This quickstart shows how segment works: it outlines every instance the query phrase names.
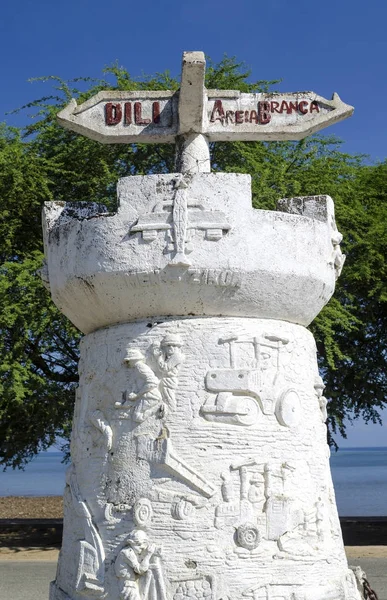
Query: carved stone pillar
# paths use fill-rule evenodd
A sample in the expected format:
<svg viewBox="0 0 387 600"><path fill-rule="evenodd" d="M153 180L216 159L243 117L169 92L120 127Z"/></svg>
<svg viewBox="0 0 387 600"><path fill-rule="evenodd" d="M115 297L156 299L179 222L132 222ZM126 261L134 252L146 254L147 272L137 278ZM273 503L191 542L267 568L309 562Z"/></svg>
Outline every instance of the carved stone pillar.
<svg viewBox="0 0 387 600"><path fill-rule="evenodd" d="M86 334L81 344L80 379L73 426L72 465L66 474L64 536L56 580L51 587L51 600L86 600L99 597L109 600L241 600L245 598L295 600L359 600L356 584L345 558L329 466L329 451L326 441L326 412L313 337L306 327L329 299L343 262L331 199L325 196L280 200L278 213L251 209L250 177L245 175L198 173L187 177L177 174L124 178L118 184L119 209L111 215L102 206L46 204L44 222L47 265L52 297L64 313Z"/></svg>

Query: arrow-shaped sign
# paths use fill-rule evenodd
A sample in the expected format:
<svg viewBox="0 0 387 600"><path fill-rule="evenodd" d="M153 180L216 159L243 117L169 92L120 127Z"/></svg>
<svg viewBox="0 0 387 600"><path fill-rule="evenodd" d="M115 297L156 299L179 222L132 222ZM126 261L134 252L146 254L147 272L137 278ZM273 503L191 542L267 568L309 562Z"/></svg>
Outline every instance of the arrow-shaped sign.
<svg viewBox="0 0 387 600"><path fill-rule="evenodd" d="M298 140L352 115L354 108L342 102L337 94L328 100L312 92L278 93L243 93L232 90L208 90L204 87L205 61L203 52L186 52L183 56L181 86L179 92L163 91L102 91L79 106L74 99L58 115L58 120L65 127L103 143L174 143L178 140L181 148L186 149L192 139L204 136L197 148L200 154L208 142L241 140L252 141ZM191 154L195 150L190 146Z"/></svg>

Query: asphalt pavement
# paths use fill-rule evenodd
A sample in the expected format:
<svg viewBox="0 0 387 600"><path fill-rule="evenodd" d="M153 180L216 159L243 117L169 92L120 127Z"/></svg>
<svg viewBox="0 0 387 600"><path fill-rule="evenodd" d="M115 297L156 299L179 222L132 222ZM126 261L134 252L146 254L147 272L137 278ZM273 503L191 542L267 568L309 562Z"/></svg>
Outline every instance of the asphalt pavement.
<svg viewBox="0 0 387 600"><path fill-rule="evenodd" d="M56 569L56 561L0 561L0 600L48 600L49 594L49 583L55 579Z"/></svg>
<svg viewBox="0 0 387 600"><path fill-rule="evenodd" d="M56 568L56 561L0 561L0 600L48 600L49 583L55 578ZM387 600L387 558L367 558L357 559L349 559L349 564L360 565L366 573L371 586L378 595L379 600Z"/></svg>

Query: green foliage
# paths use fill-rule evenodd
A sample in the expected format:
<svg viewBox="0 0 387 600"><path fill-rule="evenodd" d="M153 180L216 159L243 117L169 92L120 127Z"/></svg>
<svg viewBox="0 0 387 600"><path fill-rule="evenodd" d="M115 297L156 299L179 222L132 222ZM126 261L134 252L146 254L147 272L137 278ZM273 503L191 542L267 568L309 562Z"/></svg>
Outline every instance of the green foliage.
<svg viewBox="0 0 387 600"><path fill-rule="evenodd" d="M40 213L43 201L97 201L115 207L117 178L129 175L174 171L174 145L103 145L61 128L56 121L56 114L74 96L79 104L103 89L178 89L178 82L167 72L136 80L116 64L104 69L105 79L80 78L67 83L56 77L41 78L54 84L54 94L27 105L22 109L33 112L33 122L22 132L2 125L0 132L0 257L0 296L2 308L0 323L1 382L0 387L0 465L22 467L34 454L50 445L58 436L68 441L76 384L79 334L53 305L38 273L42 260ZM339 229L344 235L343 246L347 259L335 296L312 324L320 355L320 367L327 384L330 433L344 432L344 418L361 417L373 421L378 421L378 410L386 404L386 280L387 208L386 199L387 163L365 166L362 156L351 156L340 151L340 142L334 138L314 136L300 142L254 143L218 143L211 146L213 171L251 173L255 208L274 209L278 198L302 195L329 194L334 198ZM245 92L270 90L277 82L249 82L249 72L232 58L225 57L218 65L208 60L206 86L211 89L239 89Z"/></svg>

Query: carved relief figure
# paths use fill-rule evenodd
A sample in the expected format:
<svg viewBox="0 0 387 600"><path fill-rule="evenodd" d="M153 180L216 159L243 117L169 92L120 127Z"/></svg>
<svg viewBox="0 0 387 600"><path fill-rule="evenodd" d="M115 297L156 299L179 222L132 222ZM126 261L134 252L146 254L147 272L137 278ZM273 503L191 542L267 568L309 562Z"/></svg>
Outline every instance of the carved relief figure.
<svg viewBox="0 0 387 600"><path fill-rule="evenodd" d="M182 342L179 334L168 334L162 339L159 347L154 347L153 351L157 361L158 366L162 374L160 385L160 390L164 401L170 411L174 411L176 407L176 400L175 396L179 381L179 374L180 368L184 360L184 355L181 350Z"/></svg>
<svg viewBox="0 0 387 600"><path fill-rule="evenodd" d="M113 434L112 429L105 418L103 414L100 410L97 410L92 413L90 417L90 421L94 426L101 434L101 443L106 446L107 451L111 451L113 439Z"/></svg>
<svg viewBox="0 0 387 600"><path fill-rule="evenodd" d="M71 464L66 473L66 484L70 491L73 504L77 516L83 520L84 534L85 539L79 541L80 551L80 557L78 565L75 588L81 594L88 594L92 593L96 596L101 596L104 592L104 566L105 554L101 538L97 529L93 522L91 513L85 501L82 499L76 477L75 467Z"/></svg>
<svg viewBox="0 0 387 600"><path fill-rule="evenodd" d="M179 457L174 450L168 429L164 421L169 412L175 408L176 402L175 395L178 384L179 371L184 359L181 349L182 342L178 334L168 334L162 340L159 347L153 347L153 354L158 363L154 371L147 363L144 355L139 349L128 349L124 362L137 372L142 383L139 392L124 392L125 399L123 403L117 401L114 406L119 409L127 407L130 402L137 402L133 411L133 420L138 424L134 431L134 435L137 440L137 456L149 462L168 467L168 471L187 483L206 497L210 497L215 493L215 489L207 482L207 477L203 476ZM162 377L157 376L155 372L158 368Z"/></svg>
<svg viewBox="0 0 387 600"><path fill-rule="evenodd" d="M323 391L325 386L323 381L321 377L317 376L315 381L314 388L316 393L320 408L322 421L324 422L326 421L328 417L327 408L327 401L325 397L323 395Z"/></svg>
<svg viewBox="0 0 387 600"><path fill-rule="evenodd" d="M119 553L115 562L115 572L120 582L120 600L167 600L166 590L163 571L161 563L161 548L151 544L146 533L138 529L131 532L128 537L125 546Z"/></svg>
<svg viewBox="0 0 387 600"><path fill-rule="evenodd" d="M138 401L133 413L133 419L138 423L142 423L150 417L156 415L160 418L163 418L165 409L161 394L159 390L159 385L160 381L153 371L145 361L145 357L139 349L129 349L124 360L128 367L134 369L140 377L142 381L142 385L138 392L125 392L125 403L116 402L116 408L121 408L128 405L127 401Z"/></svg>
<svg viewBox="0 0 387 600"><path fill-rule="evenodd" d="M333 248L332 257L329 264L333 264L335 271L335 277L336 279L340 276L346 257L341 251L340 244L343 238L342 234L338 231L335 219L334 213L332 212L330 221L331 231L331 240Z"/></svg>

